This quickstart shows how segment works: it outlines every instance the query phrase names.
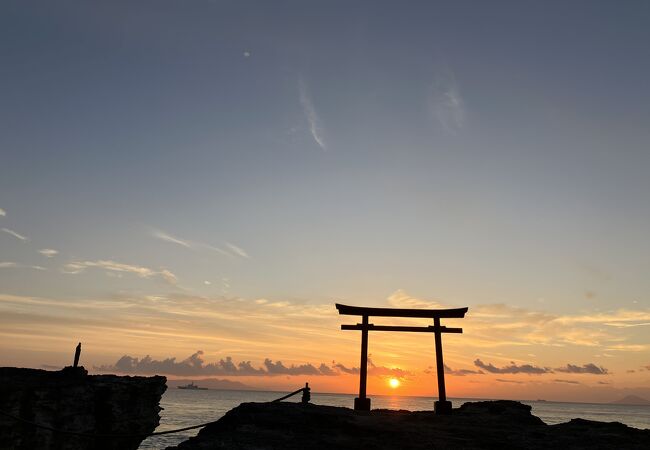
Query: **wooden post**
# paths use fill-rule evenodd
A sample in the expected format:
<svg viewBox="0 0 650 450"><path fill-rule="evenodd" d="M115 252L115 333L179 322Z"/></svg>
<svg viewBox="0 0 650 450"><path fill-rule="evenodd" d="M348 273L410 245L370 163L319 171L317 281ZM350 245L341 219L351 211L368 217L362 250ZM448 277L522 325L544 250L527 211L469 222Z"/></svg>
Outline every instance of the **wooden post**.
<svg viewBox="0 0 650 450"><path fill-rule="evenodd" d="M308 383L306 383L305 386L306 387L302 389L302 397L301 402L304 404L309 403L311 397L310 396L310 389Z"/></svg>
<svg viewBox="0 0 650 450"><path fill-rule="evenodd" d="M81 343L78 343L77 347L76 347L74 359L73 367L78 367L79 360L81 351Z"/></svg>
<svg viewBox="0 0 650 450"><path fill-rule="evenodd" d="M440 322L440 318L436 317L434 320L434 326L436 330L434 333L435 337L436 362L437 368L438 394L439 400L434 403L434 411L438 414L447 414L451 413L451 402L448 402L446 398L446 394L444 372L444 365L442 349L442 335Z"/></svg>
<svg viewBox="0 0 650 450"><path fill-rule="evenodd" d="M361 347L360 378L359 397L354 400L354 409L368 411L370 410L370 399L366 397L367 375L367 369L368 337L368 325L369 323L367 315L363 315L362 324L364 327L362 330Z"/></svg>

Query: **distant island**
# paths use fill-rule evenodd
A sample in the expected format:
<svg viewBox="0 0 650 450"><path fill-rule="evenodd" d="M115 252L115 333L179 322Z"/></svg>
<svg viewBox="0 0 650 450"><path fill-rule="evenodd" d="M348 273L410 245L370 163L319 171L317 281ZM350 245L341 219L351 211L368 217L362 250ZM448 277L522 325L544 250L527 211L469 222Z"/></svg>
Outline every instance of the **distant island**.
<svg viewBox="0 0 650 450"><path fill-rule="evenodd" d="M633 395L629 395L621 399L611 402L611 404L636 405L643 406L650 405L650 401L638 396Z"/></svg>
<svg viewBox="0 0 650 450"><path fill-rule="evenodd" d="M168 380L167 382L168 386L175 388L179 386L186 386L191 383L196 383L205 388L221 390L255 390L254 388L241 382L222 379L211 378L209 379L203 379L199 380L185 379Z"/></svg>

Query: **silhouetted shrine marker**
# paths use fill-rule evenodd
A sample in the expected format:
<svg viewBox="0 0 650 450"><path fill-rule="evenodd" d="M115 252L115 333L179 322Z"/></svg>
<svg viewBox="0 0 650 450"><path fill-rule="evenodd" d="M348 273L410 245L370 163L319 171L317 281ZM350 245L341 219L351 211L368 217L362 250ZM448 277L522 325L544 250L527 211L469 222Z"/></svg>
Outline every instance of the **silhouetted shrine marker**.
<svg viewBox="0 0 650 450"><path fill-rule="evenodd" d="M439 400L434 403L434 411L439 414L447 414L451 412L451 402L446 400L444 373L444 365L442 351L442 333L462 333L462 328L448 328L440 324L440 318L463 318L469 308L445 309L405 309L360 307L335 304L340 315L353 315L362 316L362 322L355 325L341 325L341 330L362 330L361 347L360 380L359 397L354 399L354 410L370 410L370 398L366 398L368 339L368 331L432 332L435 336L435 345ZM423 318L433 318L434 326L419 327L411 326L385 326L369 323L369 316Z"/></svg>

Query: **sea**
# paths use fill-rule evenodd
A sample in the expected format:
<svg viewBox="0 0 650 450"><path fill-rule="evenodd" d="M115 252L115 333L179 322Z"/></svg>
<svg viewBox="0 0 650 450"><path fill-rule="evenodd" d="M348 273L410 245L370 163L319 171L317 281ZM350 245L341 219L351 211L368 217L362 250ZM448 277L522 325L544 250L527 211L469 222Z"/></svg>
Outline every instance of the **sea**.
<svg viewBox="0 0 650 450"><path fill-rule="evenodd" d="M217 420L231 409L242 403L251 402L266 402L274 400L286 394L282 392L223 390L184 390L171 388L166 391L161 400L162 411L160 424L156 431L165 431ZM646 429L650 428L650 406L639 406L612 404L568 403L546 401L521 401L532 407L532 413L548 424L567 422L573 418L580 418L608 422L617 421L636 428ZM371 395L373 409L415 410L432 410L436 398L430 397L398 396L389 396ZM200 430L196 429L173 434L149 437L141 443L139 449L144 450L162 449L179 443L197 434ZM311 403L332 406L352 407L355 396L350 394L311 393ZM458 407L466 402L486 400L478 399L451 398L453 407ZM285 401L301 401L299 395Z"/></svg>

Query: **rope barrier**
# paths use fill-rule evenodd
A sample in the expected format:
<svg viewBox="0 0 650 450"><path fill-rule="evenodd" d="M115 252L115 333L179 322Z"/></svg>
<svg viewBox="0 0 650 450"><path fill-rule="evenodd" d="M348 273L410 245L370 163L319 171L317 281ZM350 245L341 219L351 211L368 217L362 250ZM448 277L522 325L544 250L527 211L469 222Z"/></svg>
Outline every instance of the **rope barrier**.
<svg viewBox="0 0 650 450"><path fill-rule="evenodd" d="M176 433L193 429L200 428L215 422L214 421L182 428L171 430L149 433L123 434L99 434L84 432L80 432L57 429L49 426L36 423L13 415L0 410L0 415L10 418L19 422L27 424L38 428L43 429L57 433L92 438L128 438L145 437L169 434Z"/></svg>
<svg viewBox="0 0 650 450"><path fill-rule="evenodd" d="M49 426L36 423L2 411L0 411L0 415L10 418L16 421L42 429L57 433L90 438L116 438L120 439L135 438L143 438L176 433L204 427L215 422L213 421L191 426L170 430L148 433L124 434L98 434L86 432L80 432L57 429ZM303 391L302 403L308 403L310 396L310 389L307 382L306 386L271 402L272 403L278 402L297 394Z"/></svg>

